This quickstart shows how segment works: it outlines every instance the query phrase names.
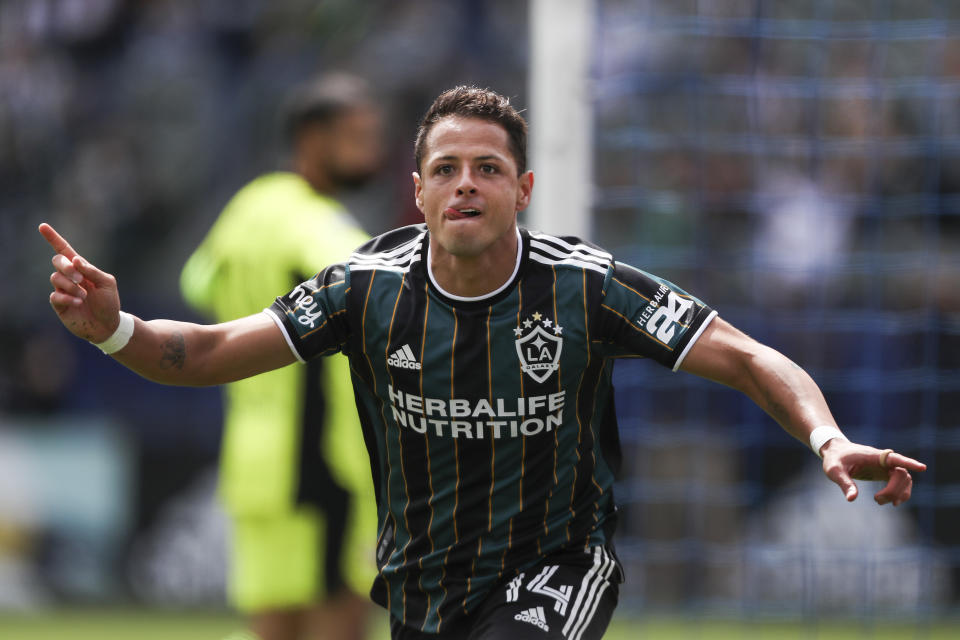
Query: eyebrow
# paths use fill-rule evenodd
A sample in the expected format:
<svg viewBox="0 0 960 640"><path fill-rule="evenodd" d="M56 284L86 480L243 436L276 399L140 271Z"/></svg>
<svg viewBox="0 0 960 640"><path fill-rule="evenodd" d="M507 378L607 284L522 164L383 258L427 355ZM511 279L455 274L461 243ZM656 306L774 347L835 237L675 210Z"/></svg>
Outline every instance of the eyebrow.
<svg viewBox="0 0 960 640"><path fill-rule="evenodd" d="M479 156L469 159L472 161L497 161L502 162L506 160L501 156L493 154L488 154L486 155ZM449 161L460 160L461 156L451 155L446 155L431 159L429 163L433 163L443 161Z"/></svg>

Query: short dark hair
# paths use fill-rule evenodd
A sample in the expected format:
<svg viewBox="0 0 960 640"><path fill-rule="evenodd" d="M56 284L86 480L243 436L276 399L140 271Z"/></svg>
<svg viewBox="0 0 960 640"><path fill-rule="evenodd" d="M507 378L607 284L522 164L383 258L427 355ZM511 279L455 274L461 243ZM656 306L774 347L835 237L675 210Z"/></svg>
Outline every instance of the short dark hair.
<svg viewBox="0 0 960 640"><path fill-rule="evenodd" d="M295 89L285 103L283 113L283 128L286 139L292 143L306 126L314 124L327 124L342 114L353 109L375 105L375 99L369 84L361 78L350 74L337 72L318 77L301 85Z"/></svg>
<svg viewBox="0 0 960 640"><path fill-rule="evenodd" d="M518 175L526 172L527 124L519 112L510 105L509 99L489 89L483 89L473 86L462 85L443 92L437 97L424 116L419 127L415 143L415 159L418 173L421 169L421 164L425 150L426 139L433 126L445 117L454 116L478 118L498 124L503 127L508 135L510 150L517 165Z"/></svg>

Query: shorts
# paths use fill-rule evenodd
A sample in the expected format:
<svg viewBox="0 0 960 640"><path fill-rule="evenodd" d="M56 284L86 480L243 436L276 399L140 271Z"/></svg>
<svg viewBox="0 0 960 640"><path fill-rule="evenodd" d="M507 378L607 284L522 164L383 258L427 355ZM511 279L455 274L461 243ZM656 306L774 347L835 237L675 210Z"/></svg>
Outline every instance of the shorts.
<svg viewBox="0 0 960 640"><path fill-rule="evenodd" d="M248 614L266 610L310 606L335 595L344 588L359 594L365 594L377 573L372 559L374 542L366 529L358 530L356 516L339 519L327 518L315 507L305 505L288 512L261 517L237 517L232 520L231 572L228 582L228 600L238 611Z"/></svg>
<svg viewBox="0 0 960 640"><path fill-rule="evenodd" d="M367 594L376 575L375 552L377 529L377 513L370 465L357 415L346 359L339 356L314 360L300 369L288 367L240 383L279 384L281 389L313 389L300 406L273 388L241 387L243 399L261 398L263 410L231 411L222 447L219 494L233 526L228 591L229 604L244 613L309 606L325 601L345 588L357 594Z"/></svg>
<svg viewBox="0 0 960 640"><path fill-rule="evenodd" d="M535 638L539 640L599 640L607 629L618 601L620 584L623 579L622 569L611 548L596 546L583 551L566 551L549 556L532 568L503 581L492 590L490 596L458 625L439 634L429 634L401 625L397 619L391 618L391 640L515 640L519 638Z"/></svg>

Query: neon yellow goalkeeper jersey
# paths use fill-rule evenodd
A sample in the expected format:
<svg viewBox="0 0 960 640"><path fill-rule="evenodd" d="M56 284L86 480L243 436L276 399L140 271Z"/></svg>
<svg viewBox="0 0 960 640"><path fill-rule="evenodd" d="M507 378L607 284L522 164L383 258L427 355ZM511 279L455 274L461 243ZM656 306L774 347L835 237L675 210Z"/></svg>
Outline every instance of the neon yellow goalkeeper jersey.
<svg viewBox="0 0 960 640"><path fill-rule="evenodd" d="M281 512L300 502L323 504L324 494L340 489L369 498L371 519L374 514L370 467L357 414L346 357L314 360L318 367L295 365L227 385L219 489L227 510L235 516L267 516ZM231 199L195 253L189 258L181 277L181 290L191 306L221 322L260 312L281 292L287 291L329 264L342 261L368 238L338 202L317 193L297 174L277 172L254 179Z"/></svg>

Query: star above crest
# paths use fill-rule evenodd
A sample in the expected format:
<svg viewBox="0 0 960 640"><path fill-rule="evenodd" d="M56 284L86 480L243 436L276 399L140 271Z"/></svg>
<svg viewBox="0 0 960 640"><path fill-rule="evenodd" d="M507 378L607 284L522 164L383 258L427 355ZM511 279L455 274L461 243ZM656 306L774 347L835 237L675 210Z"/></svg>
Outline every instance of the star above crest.
<svg viewBox="0 0 960 640"><path fill-rule="evenodd" d="M519 337L523 334L525 330L534 327L537 323L546 329L552 330L553 334L558 336L562 334L563 330L562 326L555 324L553 320L544 316L541 312L537 311L519 323L514 330L515 336Z"/></svg>

